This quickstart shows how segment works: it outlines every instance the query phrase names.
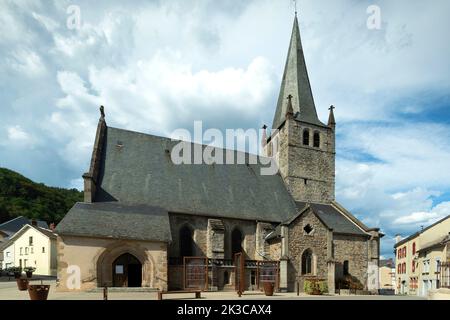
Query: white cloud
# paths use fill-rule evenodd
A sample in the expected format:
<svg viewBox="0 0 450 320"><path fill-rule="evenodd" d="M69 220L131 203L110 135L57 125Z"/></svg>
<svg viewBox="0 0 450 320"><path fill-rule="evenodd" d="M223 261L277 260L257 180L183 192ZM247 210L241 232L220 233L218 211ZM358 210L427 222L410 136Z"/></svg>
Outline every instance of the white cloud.
<svg viewBox="0 0 450 320"><path fill-rule="evenodd" d="M26 76L35 77L43 74L46 70L44 65L39 55L35 52L31 50L23 49L19 49L11 54L11 57L7 59L11 68L15 69L17 72L21 73Z"/></svg>
<svg viewBox="0 0 450 320"><path fill-rule="evenodd" d="M8 138L13 141L28 141L30 138L28 134L18 125L14 126L12 126L7 129L8 134Z"/></svg>
<svg viewBox="0 0 450 320"><path fill-rule="evenodd" d="M450 202L443 202L433 208L429 211L411 212L413 213L398 218L393 221L394 224L412 225L417 228L418 223L426 227L427 226L449 215L450 215Z"/></svg>
<svg viewBox="0 0 450 320"><path fill-rule="evenodd" d="M46 16L38 14L39 13L33 12L32 11L32 16L40 23L45 27L47 31L52 32L56 30L59 26L59 23L52 19Z"/></svg>

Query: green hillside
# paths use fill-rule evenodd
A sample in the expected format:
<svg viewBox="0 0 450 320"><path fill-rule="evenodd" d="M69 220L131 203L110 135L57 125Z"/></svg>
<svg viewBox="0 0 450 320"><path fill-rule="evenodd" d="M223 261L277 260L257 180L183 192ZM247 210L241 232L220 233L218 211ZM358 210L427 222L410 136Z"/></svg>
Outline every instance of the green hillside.
<svg viewBox="0 0 450 320"><path fill-rule="evenodd" d="M48 223L58 223L75 203L83 200L83 193L75 189L68 189L49 187L41 183L36 183L25 177L13 171L4 168L0 168L0 223L11 219L18 216L23 216L46 221Z"/></svg>

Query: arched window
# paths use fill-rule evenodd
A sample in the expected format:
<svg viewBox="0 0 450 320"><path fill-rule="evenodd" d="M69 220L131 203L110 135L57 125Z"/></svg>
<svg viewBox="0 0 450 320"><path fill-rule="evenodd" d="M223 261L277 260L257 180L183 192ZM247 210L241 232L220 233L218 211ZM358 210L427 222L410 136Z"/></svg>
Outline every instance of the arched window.
<svg viewBox="0 0 450 320"><path fill-rule="evenodd" d="M398 264L397 269L397 273L400 274L401 274L401 264Z"/></svg>
<svg viewBox="0 0 450 320"><path fill-rule="evenodd" d="M306 128L303 132L303 145L308 145L309 147L309 130L307 129Z"/></svg>
<svg viewBox="0 0 450 320"><path fill-rule="evenodd" d="M345 260L343 264L343 274L345 275L349 275L349 261L347 260Z"/></svg>
<svg viewBox="0 0 450 320"><path fill-rule="evenodd" d="M402 273L404 273L405 275L406 271L406 263L403 263L402 268Z"/></svg>
<svg viewBox="0 0 450 320"><path fill-rule="evenodd" d="M187 226L183 226L180 230L179 242L180 248L180 256L182 257L189 256L193 256L193 233L191 229Z"/></svg>
<svg viewBox="0 0 450 320"><path fill-rule="evenodd" d="M313 141L313 145L314 147L319 148L320 146L320 133L318 132L314 132Z"/></svg>
<svg viewBox="0 0 450 320"><path fill-rule="evenodd" d="M304 251L302 255L302 268L301 273L304 274L311 274L312 272L312 251L309 249L308 249Z"/></svg>
<svg viewBox="0 0 450 320"><path fill-rule="evenodd" d="M234 256L235 254L243 251L242 246L243 237L241 231L237 228L235 228L232 232L232 257L234 260Z"/></svg>
<svg viewBox="0 0 450 320"><path fill-rule="evenodd" d="M412 271L414 274L415 270L415 263L416 262L412 261Z"/></svg>
<svg viewBox="0 0 450 320"><path fill-rule="evenodd" d="M412 254L414 255L416 252L416 243L414 242L412 246L412 252L413 250Z"/></svg>

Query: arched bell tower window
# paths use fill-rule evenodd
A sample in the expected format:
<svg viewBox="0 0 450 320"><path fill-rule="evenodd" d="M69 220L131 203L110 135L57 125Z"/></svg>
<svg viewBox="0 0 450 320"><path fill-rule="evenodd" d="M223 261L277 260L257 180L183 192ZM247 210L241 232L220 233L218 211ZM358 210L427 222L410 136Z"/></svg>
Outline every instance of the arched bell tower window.
<svg viewBox="0 0 450 320"><path fill-rule="evenodd" d="M179 246L180 244L180 256L182 257L189 256L193 256L194 254L193 249L194 245L193 238L193 233L191 229L186 225L180 229Z"/></svg>
<svg viewBox="0 0 450 320"><path fill-rule="evenodd" d="M308 128L307 130L306 128L303 132L303 145L309 145L310 135Z"/></svg>
<svg viewBox="0 0 450 320"><path fill-rule="evenodd" d="M312 251L309 249L308 249L303 252L301 262L302 260L302 264L301 266L302 268L301 273L304 274L311 274L312 272Z"/></svg>
<svg viewBox="0 0 450 320"><path fill-rule="evenodd" d="M234 260L234 256L235 254L243 251L242 246L243 236L241 231L237 228L235 228L232 232L232 257Z"/></svg>
<svg viewBox="0 0 450 320"><path fill-rule="evenodd" d="M319 148L320 146L320 133L318 132L314 132L313 141L313 145L314 147Z"/></svg>

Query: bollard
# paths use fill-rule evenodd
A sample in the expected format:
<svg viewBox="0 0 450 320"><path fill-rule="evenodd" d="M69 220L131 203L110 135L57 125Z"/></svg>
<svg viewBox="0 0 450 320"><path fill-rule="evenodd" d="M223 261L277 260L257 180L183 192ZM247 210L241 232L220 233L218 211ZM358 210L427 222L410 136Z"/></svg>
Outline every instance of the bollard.
<svg viewBox="0 0 450 320"><path fill-rule="evenodd" d="M296 284L297 288L297 296L299 296L300 289L300 285L298 280Z"/></svg>
<svg viewBox="0 0 450 320"><path fill-rule="evenodd" d="M108 300L108 290L106 286L103 288L103 300Z"/></svg>

